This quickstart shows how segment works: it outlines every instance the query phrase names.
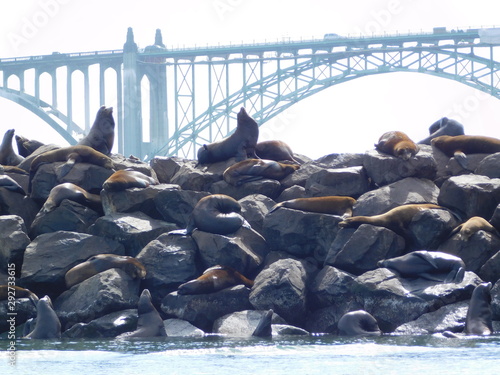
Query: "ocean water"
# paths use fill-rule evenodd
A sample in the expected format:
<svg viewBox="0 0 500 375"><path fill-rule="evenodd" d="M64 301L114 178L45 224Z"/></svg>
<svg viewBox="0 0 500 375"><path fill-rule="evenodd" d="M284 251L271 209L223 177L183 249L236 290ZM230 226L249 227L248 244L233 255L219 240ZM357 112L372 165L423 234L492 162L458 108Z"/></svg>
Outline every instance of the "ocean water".
<svg viewBox="0 0 500 375"><path fill-rule="evenodd" d="M487 337L466 337L453 339L431 336L386 336L374 338L344 338L332 336L291 337L270 339L248 338L240 339L232 338L210 337L192 339L182 338L167 338L148 340L17 340L14 366L10 365L6 340L0 340L0 374L55 374L60 375L71 374L92 375L107 374L166 374L170 375L185 374L357 374L417 374L421 375L446 374L469 374L500 375L500 334Z"/></svg>

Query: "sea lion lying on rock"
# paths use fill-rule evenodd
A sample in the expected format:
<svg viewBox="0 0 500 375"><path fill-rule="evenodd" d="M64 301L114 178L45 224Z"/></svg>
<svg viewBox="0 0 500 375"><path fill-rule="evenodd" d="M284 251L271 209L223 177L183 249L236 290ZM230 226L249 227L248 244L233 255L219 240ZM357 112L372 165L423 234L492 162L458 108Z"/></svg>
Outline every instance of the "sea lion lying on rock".
<svg viewBox="0 0 500 375"><path fill-rule="evenodd" d="M375 145L376 150L382 153L392 155L401 159L407 161L416 155L420 148L404 133L399 131L391 131L383 134Z"/></svg>
<svg viewBox="0 0 500 375"><path fill-rule="evenodd" d="M40 212L47 213L52 211L61 204L64 199L67 199L84 205L98 212L102 211L102 207L100 195L88 193L86 190L72 183L62 183L52 188L47 199L44 204Z"/></svg>
<svg viewBox="0 0 500 375"><path fill-rule="evenodd" d="M345 196L325 196L322 197L298 198L281 202L272 207L269 213L273 212L281 207L294 209L303 211L335 215L346 217L352 216L352 209L356 201L354 198Z"/></svg>
<svg viewBox="0 0 500 375"><path fill-rule="evenodd" d="M450 237L459 232L461 237L464 241L468 241L472 235L481 230L489 232L496 235L500 238L500 234L495 227L489 223L486 219L478 216L474 216L469 219L465 222L457 226L450 234Z"/></svg>
<svg viewBox="0 0 500 375"><path fill-rule="evenodd" d="M253 286L254 282L250 280L234 269L230 267L217 265L209 268L198 278L180 285L178 289L178 294L184 295L189 294L203 294L216 292L229 287L242 284L250 288Z"/></svg>
<svg viewBox="0 0 500 375"><path fill-rule="evenodd" d="M283 164L274 160L256 159L246 159L235 164L229 167L224 171L223 176L224 180L229 184L236 186L239 186L245 183L262 179L269 179L280 180L296 171L301 166L294 164Z"/></svg>
<svg viewBox="0 0 500 375"><path fill-rule="evenodd" d="M151 185L157 185L158 181L152 177L148 176L141 172L135 170L129 169L119 170L113 173L103 184L103 189L111 192L118 191L122 191L126 189L135 187L140 188L145 188Z"/></svg>
<svg viewBox="0 0 500 375"><path fill-rule="evenodd" d="M290 162L294 164L301 164L294 157L291 149L289 145L282 141L278 140L270 140L266 141L258 142L256 146L256 153L259 158L273 160L281 162Z"/></svg>

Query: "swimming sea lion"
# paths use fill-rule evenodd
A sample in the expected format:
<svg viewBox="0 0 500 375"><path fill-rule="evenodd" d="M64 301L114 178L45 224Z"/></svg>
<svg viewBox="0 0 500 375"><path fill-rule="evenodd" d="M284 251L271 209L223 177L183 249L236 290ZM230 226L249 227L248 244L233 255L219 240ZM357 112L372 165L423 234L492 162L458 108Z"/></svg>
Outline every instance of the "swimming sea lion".
<svg viewBox="0 0 500 375"><path fill-rule="evenodd" d="M43 143L35 140L30 140L25 137L19 135L15 135L16 142L18 150L19 155L23 156L25 158L32 154L35 150L44 145Z"/></svg>
<svg viewBox="0 0 500 375"><path fill-rule="evenodd" d="M0 301L7 300L11 296L17 298L29 298L33 303L36 306L39 300L38 296L34 293L27 289L18 286L0 285Z"/></svg>
<svg viewBox="0 0 500 375"><path fill-rule="evenodd" d="M141 172L135 170L129 169L119 170L113 173L103 184L103 189L111 192L118 191L122 191L126 189L135 187L140 188L145 188L149 186L158 184L158 181L152 177L148 176Z"/></svg>
<svg viewBox="0 0 500 375"><path fill-rule="evenodd" d="M144 289L140 296L138 304L138 319L137 330L130 332L126 332L116 337L118 339L136 338L157 337L163 337L167 335L162 318L152 303L151 299L151 295L148 289Z"/></svg>
<svg viewBox="0 0 500 375"><path fill-rule="evenodd" d="M373 336L382 334L377 321L372 315L367 312L363 310L358 310L356 311L348 312L342 316L338 323L339 335L355 336Z"/></svg>
<svg viewBox="0 0 500 375"><path fill-rule="evenodd" d="M52 188L47 199L44 204L41 210L42 213L47 213L52 211L61 204L64 199L67 199L84 205L98 212L102 211L102 204L100 195L88 193L86 190L72 183L62 183Z"/></svg>
<svg viewBox="0 0 500 375"><path fill-rule="evenodd" d="M46 295L38 301L37 306L37 311L36 324L34 330L30 333L23 338L36 339L46 339L61 338L61 324L59 319L53 308L52 302L49 296Z"/></svg>
<svg viewBox="0 0 500 375"><path fill-rule="evenodd" d="M278 140L270 140L268 141L261 141L256 144L256 153L259 158L273 160L281 162L291 162L295 164L300 164L294 157L291 149L289 145L282 141Z"/></svg>
<svg viewBox="0 0 500 375"><path fill-rule="evenodd" d="M466 318L466 322L464 332L468 335L489 335L493 333L491 302L491 289L492 285L491 282L478 284L472 294Z"/></svg>
<svg viewBox="0 0 500 375"><path fill-rule="evenodd" d="M24 158L14 152L12 145L12 140L14 135L15 129L8 129L4 135L3 140L0 146L0 164L7 165L16 166L24 160Z"/></svg>
<svg viewBox="0 0 500 375"><path fill-rule="evenodd" d="M115 123L112 115L113 109L112 107L106 108L104 105L99 108L94 122L88 134L78 142L78 145L83 145L88 146L106 155L110 155L114 141L114 133Z"/></svg>
<svg viewBox="0 0 500 375"><path fill-rule="evenodd" d="M223 176L224 179L227 183L235 186L239 186L245 183L265 178L268 179L280 180L297 170L300 166L296 164L283 164L274 160L258 159L252 159L254 158L241 161L229 167L224 171Z"/></svg>
<svg viewBox="0 0 500 375"><path fill-rule="evenodd" d="M392 258L379 261L377 265L397 272L401 277L408 278L423 278L429 280L447 283L451 282L458 283L462 281L465 274L465 263L459 257L442 252L432 251L423 251L414 251L399 257Z"/></svg>
<svg viewBox="0 0 500 375"><path fill-rule="evenodd" d="M406 161L415 156L419 150L419 148L405 133L398 131L390 131L383 134L379 139L378 143L375 144L375 147L379 152L395 156L402 159Z"/></svg>
<svg viewBox="0 0 500 375"><path fill-rule="evenodd" d="M235 132L227 138L221 141L205 145L198 150L198 160L199 164L205 164L218 162L227 160L232 157L236 157L237 162L249 158L258 158L254 151L257 143L259 132L259 128L257 122L251 117L250 117L242 106L237 116L237 126Z"/></svg>
<svg viewBox="0 0 500 375"><path fill-rule="evenodd" d="M450 237L460 231L461 238L466 241L468 241L472 235L479 231L479 230L483 230L494 234L500 237L500 234L493 225L490 224L487 220L483 218L478 216L474 216L469 219L465 222L459 225L451 232Z"/></svg>
<svg viewBox="0 0 500 375"><path fill-rule="evenodd" d="M234 269L230 267L217 265L209 268L199 277L197 279L189 281L179 286L178 290L178 294L184 295L191 294L203 294L216 292L233 286L242 284L249 288L253 286L254 282L250 280Z"/></svg>
<svg viewBox="0 0 500 375"><path fill-rule="evenodd" d="M112 268L118 268L124 270L130 277L143 279L146 275L146 269L142 263L135 258L128 256L123 256L112 254L98 254L75 266L66 272L65 277L66 285L68 289L77 284L99 273Z"/></svg>
<svg viewBox="0 0 500 375"><path fill-rule="evenodd" d="M257 326L252 334L252 336L259 337L271 337L272 335L272 318L274 313L272 309L270 309L264 313L261 318Z"/></svg>
<svg viewBox="0 0 500 375"><path fill-rule="evenodd" d="M418 143L421 144L431 145L431 140L439 136L446 135L453 136L460 135L464 134L464 126L457 121L450 119L446 118L448 117L444 117L439 120L433 123L429 128L429 136Z"/></svg>
<svg viewBox="0 0 500 375"><path fill-rule="evenodd" d="M352 215L352 211L353 205L357 202L354 198L343 196L326 196L322 197L298 198L278 203L268 212L271 213L281 207L294 209L303 211L343 216L347 217Z"/></svg>

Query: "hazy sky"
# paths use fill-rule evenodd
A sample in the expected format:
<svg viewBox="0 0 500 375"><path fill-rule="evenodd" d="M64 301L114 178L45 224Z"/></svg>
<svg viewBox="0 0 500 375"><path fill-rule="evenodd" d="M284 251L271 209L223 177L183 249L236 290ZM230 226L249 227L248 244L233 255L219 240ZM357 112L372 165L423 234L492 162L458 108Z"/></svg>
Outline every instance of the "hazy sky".
<svg viewBox="0 0 500 375"><path fill-rule="evenodd" d="M143 0L139 1L121 0L3 0L0 15L0 57L13 57L66 52L93 51L122 48L128 27L133 27L136 42L141 48L153 43L156 28L161 28L166 47L222 44L259 41L275 41L283 38L300 39L321 38L327 33L367 35L374 34L432 31L432 27L443 26L451 29L500 25L500 2L496 0L383 0L341 1L311 0L307 1L285 0ZM401 130L417 141L426 136L430 124L445 115L462 122L468 134L482 134L500 138L500 101L454 81L416 73L392 73L366 77L331 87L296 104L261 127L261 139L281 139L289 143L293 150L314 158L334 152L361 152L371 149L382 133L389 130ZM64 144L63 140L47 125L19 105L0 98L0 137L8 128L16 128L16 133L45 142ZM94 114L98 108L90 108Z"/></svg>

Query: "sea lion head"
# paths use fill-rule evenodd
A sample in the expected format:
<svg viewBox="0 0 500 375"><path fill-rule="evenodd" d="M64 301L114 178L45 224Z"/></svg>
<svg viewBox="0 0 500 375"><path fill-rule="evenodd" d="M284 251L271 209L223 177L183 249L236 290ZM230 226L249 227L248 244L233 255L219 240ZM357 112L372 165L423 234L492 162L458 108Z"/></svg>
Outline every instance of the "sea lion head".
<svg viewBox="0 0 500 375"><path fill-rule="evenodd" d="M113 111L113 107L107 107L103 105L99 109L96 118L96 124L102 133L104 135L108 135L114 133L115 124L114 119L112 115Z"/></svg>
<svg viewBox="0 0 500 375"><path fill-rule="evenodd" d="M210 151L206 144L203 144L201 148L198 151L197 156L199 164L205 164L209 163L210 159L211 152Z"/></svg>
<svg viewBox="0 0 500 375"><path fill-rule="evenodd" d="M416 156L418 151L418 147L412 142L400 142L395 146L394 151L394 155L399 158L404 159L402 160L407 161Z"/></svg>

